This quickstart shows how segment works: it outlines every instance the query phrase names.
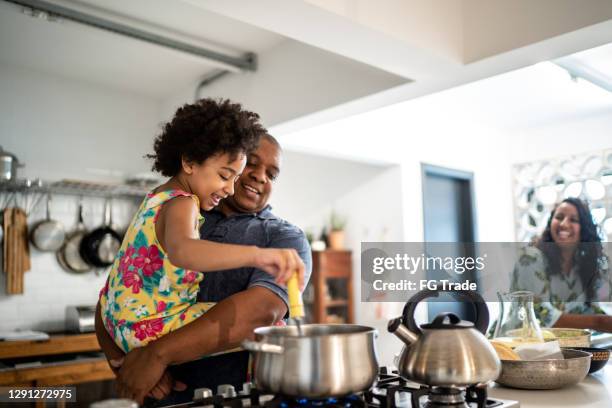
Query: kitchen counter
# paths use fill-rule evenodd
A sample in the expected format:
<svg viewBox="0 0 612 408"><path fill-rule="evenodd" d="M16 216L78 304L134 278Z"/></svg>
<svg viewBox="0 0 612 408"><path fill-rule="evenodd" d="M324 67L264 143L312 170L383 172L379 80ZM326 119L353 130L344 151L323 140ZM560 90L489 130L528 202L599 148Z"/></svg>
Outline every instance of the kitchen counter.
<svg viewBox="0 0 612 408"><path fill-rule="evenodd" d="M568 407L582 407L597 408L612 407L612 360L603 369L596 373L589 375L581 382L573 386L555 390L523 390L507 388L496 384L489 390L489 396L503 399L519 401L521 408Z"/></svg>

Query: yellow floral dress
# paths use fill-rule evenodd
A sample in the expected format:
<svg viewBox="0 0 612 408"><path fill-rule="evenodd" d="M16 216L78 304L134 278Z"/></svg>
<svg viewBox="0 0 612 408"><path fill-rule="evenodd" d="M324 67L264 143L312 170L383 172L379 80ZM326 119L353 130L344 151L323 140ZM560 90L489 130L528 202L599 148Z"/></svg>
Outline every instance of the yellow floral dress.
<svg viewBox="0 0 612 408"><path fill-rule="evenodd" d="M163 204L176 197L187 196L192 198L199 210L199 202L197 196L178 190L170 190L148 194L139 208L126 234L120 249L111 267L108 279L100 294L101 315L106 329L117 345L126 353L185 325L196 319L211 308L215 303L198 303L196 300L203 273L184 269L172 264L157 238L155 230L155 224ZM200 215L199 224L204 219Z"/></svg>

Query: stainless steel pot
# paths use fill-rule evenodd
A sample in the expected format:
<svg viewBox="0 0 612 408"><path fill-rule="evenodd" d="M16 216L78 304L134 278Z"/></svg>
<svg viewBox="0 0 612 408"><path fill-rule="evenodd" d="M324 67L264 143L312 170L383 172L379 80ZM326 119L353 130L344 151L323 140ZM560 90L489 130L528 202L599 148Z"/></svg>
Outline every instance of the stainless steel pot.
<svg viewBox="0 0 612 408"><path fill-rule="evenodd" d="M16 156L8 152L3 150L0 145L0 181L4 182L7 181L12 181L16 180L17 176L17 169L24 166L20 163L19 162Z"/></svg>
<svg viewBox="0 0 612 408"><path fill-rule="evenodd" d="M241 346L254 353L254 376L258 387L271 392L290 396L311 398L338 397L366 390L372 387L377 377L378 365L375 345L376 329L366 326L342 324L309 324L301 326L303 335L299 337L296 326L274 326L255 329L256 341L244 341Z"/></svg>

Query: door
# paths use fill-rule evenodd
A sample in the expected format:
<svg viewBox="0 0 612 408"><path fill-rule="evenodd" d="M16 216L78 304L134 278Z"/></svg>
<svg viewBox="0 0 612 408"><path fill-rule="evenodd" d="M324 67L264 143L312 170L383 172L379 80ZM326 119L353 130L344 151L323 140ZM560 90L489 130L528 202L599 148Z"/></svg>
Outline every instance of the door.
<svg viewBox="0 0 612 408"><path fill-rule="evenodd" d="M473 194L473 173L423 164L422 169L423 203L424 229L425 248L427 256L456 257L474 256L474 251L471 245L465 246L460 243L474 243L476 238L475 227L475 214ZM452 312L458 315L463 319L475 321L474 309L470 306L455 302L428 302L428 314L430 322L439 312ZM474 281L474 277L467 272L462 275L452 274L442 269L427 270L427 279L450 279L461 282L467 280ZM450 243L443 246L430 244L437 242ZM444 299L449 300L453 298L445 295Z"/></svg>

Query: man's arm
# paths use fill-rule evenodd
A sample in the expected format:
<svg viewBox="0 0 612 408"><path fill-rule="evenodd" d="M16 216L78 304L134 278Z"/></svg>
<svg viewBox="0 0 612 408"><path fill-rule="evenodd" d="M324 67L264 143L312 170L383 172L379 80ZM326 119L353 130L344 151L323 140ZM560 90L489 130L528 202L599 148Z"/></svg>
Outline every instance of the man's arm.
<svg viewBox="0 0 612 408"><path fill-rule="evenodd" d="M271 325L284 316L287 310L286 306L282 299L268 289L261 287L252 287L244 291L237 293L218 303L204 315L187 325L149 344L153 355L166 365L179 364L197 359L205 355L230 349L240 345L242 340L253 337L253 330L258 327Z"/></svg>
<svg viewBox="0 0 612 408"><path fill-rule="evenodd" d="M110 364L110 360L117 360L121 359L124 355L123 351L116 345L114 341L109 334L103 324L101 317L99 301L96 307L95 318L95 330L97 339L99 344L109 363L109 365L114 372L117 373L117 369Z"/></svg>

